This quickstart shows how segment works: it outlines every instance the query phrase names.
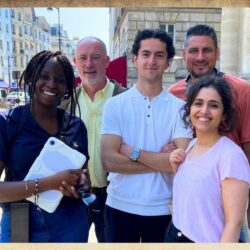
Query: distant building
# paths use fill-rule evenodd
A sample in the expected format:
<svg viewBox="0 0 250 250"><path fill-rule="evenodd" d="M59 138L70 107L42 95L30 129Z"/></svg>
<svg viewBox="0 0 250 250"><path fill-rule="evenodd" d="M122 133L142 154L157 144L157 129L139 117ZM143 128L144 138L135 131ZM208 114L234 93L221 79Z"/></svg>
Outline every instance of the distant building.
<svg viewBox="0 0 250 250"><path fill-rule="evenodd" d="M12 47L11 54L9 58L9 70L11 73L11 82L18 82L23 71L26 67L31 58L37 53L42 50L46 49L50 49L50 42L49 25L44 17L36 17L35 15L34 8L12 8L11 11L11 18L10 16L12 39Z"/></svg>
<svg viewBox="0 0 250 250"><path fill-rule="evenodd" d="M60 30L58 24L56 25L52 25L50 29L51 39L51 50L54 51L59 51L59 41L60 43L61 52L68 57L68 58L71 62L73 59L74 51L74 47L72 41L69 37L67 31L63 30L63 25L60 25ZM59 37L59 31L60 33L60 40Z"/></svg>
<svg viewBox="0 0 250 250"><path fill-rule="evenodd" d="M12 80L12 76L10 71L10 67L12 52L12 38L11 17L11 9L9 8L0 8L0 80L5 81L3 82L10 83Z"/></svg>
<svg viewBox="0 0 250 250"><path fill-rule="evenodd" d="M11 83L18 82L22 73L30 60L34 55L43 50L48 50L52 49L54 51L59 49L58 42L58 27L50 27L50 26L44 16L36 16L34 8L0 8L0 80L7 82L11 87ZM60 31L61 33L61 45L62 51L71 61L74 54L74 41L70 40L66 31L61 27Z"/></svg>

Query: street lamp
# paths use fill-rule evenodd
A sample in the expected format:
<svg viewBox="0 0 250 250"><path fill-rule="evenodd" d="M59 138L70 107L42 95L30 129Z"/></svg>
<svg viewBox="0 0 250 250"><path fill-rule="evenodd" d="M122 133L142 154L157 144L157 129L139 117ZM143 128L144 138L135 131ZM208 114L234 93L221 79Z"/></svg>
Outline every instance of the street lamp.
<svg viewBox="0 0 250 250"><path fill-rule="evenodd" d="M7 59L8 57L8 71L9 85L9 89L11 86L11 71L10 58L14 58L15 57L11 56L8 55Z"/></svg>
<svg viewBox="0 0 250 250"><path fill-rule="evenodd" d="M48 7L47 9L51 11L53 11L53 9L57 9L58 13L58 37L59 47L59 51L61 51L61 36L60 21L60 8L54 8Z"/></svg>

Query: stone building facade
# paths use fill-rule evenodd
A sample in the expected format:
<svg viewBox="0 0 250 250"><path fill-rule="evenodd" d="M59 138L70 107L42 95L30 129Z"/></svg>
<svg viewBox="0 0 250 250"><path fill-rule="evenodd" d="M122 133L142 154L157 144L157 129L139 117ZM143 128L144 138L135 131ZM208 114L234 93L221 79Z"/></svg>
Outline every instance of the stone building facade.
<svg viewBox="0 0 250 250"><path fill-rule="evenodd" d="M7 33L10 40L8 41L5 40L1 43L6 43L6 48L4 54L4 64L8 69L8 78L7 82L10 84L13 82L17 82L30 59L37 53L42 50L50 48L50 42L49 25L44 17L36 17L35 13L33 8L8 8L9 15L5 17L8 18L8 25L9 27L7 32L7 24L6 26L6 30L0 30L0 36ZM7 14L6 9L2 8L1 7L0 12ZM6 80L6 73L7 72L3 71L5 75L3 78ZM2 22L3 19L0 19L0 22L2 26ZM2 73L0 67L0 75Z"/></svg>
<svg viewBox="0 0 250 250"><path fill-rule="evenodd" d="M137 71L133 64L133 58L131 52L131 50L134 38L138 30L146 28L158 28L166 30L172 37L176 48L176 55L168 70L165 71L163 82L167 87L180 79L184 78L187 74L184 63L182 60L182 54L184 35L188 28L196 24L206 24L214 27L218 37L218 43L220 47L221 39L224 41L227 32L222 31L223 24L230 30L231 25L222 20L222 17L230 16L231 13L225 14L228 9L214 8L143 8L110 8L110 53L112 59L126 54L128 61L128 85L131 86L134 82L137 76ZM226 55L230 54L233 45L231 42L229 51L224 49L221 54L222 56L223 66L226 64L225 59ZM222 65L219 61L217 66L222 68L227 72L236 73L231 70L228 72L229 64L227 67L222 67ZM235 68L235 64L239 65L239 62L229 63L231 68ZM249 19L248 14L244 13L245 15L244 20ZM249 42L245 41L245 47L249 47ZM244 65L248 63L246 57L244 57ZM247 67L242 65L242 69ZM248 67L248 72L250 72L250 67ZM237 75L241 75L238 70ZM238 23L233 27L237 27ZM242 56L239 60L243 60ZM250 27L246 25L245 28ZM242 37L243 32L242 30L241 35ZM234 39L237 40L238 37Z"/></svg>
<svg viewBox="0 0 250 250"><path fill-rule="evenodd" d="M229 72L240 77L244 78L250 82L250 8L223 8L222 15L222 19L221 28L222 32L221 41L221 61L220 65L222 71Z"/></svg>
<svg viewBox="0 0 250 250"><path fill-rule="evenodd" d="M11 21L11 9L9 8L0 8L0 80L5 82L8 83L12 80L11 79L9 68L10 58L12 54L12 42Z"/></svg>

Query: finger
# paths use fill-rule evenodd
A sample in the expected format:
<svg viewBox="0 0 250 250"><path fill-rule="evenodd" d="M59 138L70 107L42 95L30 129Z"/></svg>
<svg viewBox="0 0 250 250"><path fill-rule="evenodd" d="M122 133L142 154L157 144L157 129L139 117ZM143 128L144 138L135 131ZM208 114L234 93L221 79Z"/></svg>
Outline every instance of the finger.
<svg viewBox="0 0 250 250"><path fill-rule="evenodd" d="M74 187L65 181L62 181L62 188L66 191L64 192L72 193L72 187Z"/></svg>
<svg viewBox="0 0 250 250"><path fill-rule="evenodd" d="M72 197L79 198L80 197L78 191L74 188L76 187L72 186L70 187L71 191L70 189L72 195L74 196Z"/></svg>
<svg viewBox="0 0 250 250"><path fill-rule="evenodd" d="M72 197L79 198L79 194L76 190L74 186L68 184L67 182L63 181L62 183L62 187L61 185L60 189L64 195Z"/></svg>
<svg viewBox="0 0 250 250"><path fill-rule="evenodd" d="M73 195L64 188L65 187L60 186L59 189L62 193L64 196L73 197Z"/></svg>

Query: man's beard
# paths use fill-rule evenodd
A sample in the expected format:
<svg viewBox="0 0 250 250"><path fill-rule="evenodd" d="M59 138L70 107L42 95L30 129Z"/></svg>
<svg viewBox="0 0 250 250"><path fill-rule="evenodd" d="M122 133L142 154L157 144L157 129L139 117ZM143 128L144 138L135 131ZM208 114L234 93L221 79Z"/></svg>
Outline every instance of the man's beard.
<svg viewBox="0 0 250 250"><path fill-rule="evenodd" d="M213 75L215 73L214 70L210 70L212 71L200 72L199 73L193 72L191 74L192 78L197 79L198 79L204 76L209 75Z"/></svg>

